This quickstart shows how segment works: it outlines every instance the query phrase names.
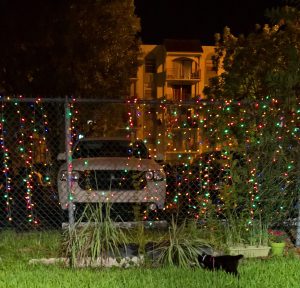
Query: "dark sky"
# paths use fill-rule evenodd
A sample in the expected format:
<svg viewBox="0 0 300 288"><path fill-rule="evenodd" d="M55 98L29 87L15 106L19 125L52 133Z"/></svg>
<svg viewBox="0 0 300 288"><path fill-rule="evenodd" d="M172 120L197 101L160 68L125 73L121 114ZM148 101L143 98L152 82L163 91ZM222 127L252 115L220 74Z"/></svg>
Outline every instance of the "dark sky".
<svg viewBox="0 0 300 288"><path fill-rule="evenodd" d="M243 33L246 34L253 31L256 23L262 24L267 22L264 16L266 8L270 8L278 6L284 2L284 0L135 0L136 14L140 17L142 29L141 35L142 41L146 44L160 44L165 38L199 39L204 44L214 44L214 34L218 32L222 33L224 26L230 27L232 32L236 35Z"/></svg>

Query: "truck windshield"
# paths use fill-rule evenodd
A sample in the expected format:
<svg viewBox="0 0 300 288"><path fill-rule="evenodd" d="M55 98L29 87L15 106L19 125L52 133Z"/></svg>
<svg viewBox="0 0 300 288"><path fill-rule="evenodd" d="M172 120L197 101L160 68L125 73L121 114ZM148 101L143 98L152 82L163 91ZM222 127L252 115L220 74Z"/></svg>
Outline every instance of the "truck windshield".
<svg viewBox="0 0 300 288"><path fill-rule="evenodd" d="M143 159L149 158L148 151L143 142L139 141L132 144L130 141L124 140L87 140L85 141L79 141L74 150L73 155L73 159L84 158L107 157L130 157L145 158Z"/></svg>

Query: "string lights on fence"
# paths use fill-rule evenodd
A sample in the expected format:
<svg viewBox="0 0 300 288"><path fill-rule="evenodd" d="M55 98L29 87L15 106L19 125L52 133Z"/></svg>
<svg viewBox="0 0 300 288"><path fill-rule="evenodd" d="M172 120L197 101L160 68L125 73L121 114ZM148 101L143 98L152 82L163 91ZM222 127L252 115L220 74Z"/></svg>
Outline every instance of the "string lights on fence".
<svg viewBox="0 0 300 288"><path fill-rule="evenodd" d="M4 211L0 211L10 223L12 220L12 201L13 201L11 193L12 193L12 188L11 184L12 180L11 176L10 157L8 148L6 147L5 138L7 132L6 129L5 110L5 104L2 100L1 107L1 112L0 133L1 159L2 163L1 168L1 179L0 188L1 202L5 202Z"/></svg>
<svg viewBox="0 0 300 288"><path fill-rule="evenodd" d="M250 222L264 209L263 178L258 162L257 154L251 154L251 149L263 147L265 138L270 137L274 150L271 160L273 165L277 165L280 158L286 149L294 149L292 141L299 144L300 138L300 103L291 109L283 107L283 103L279 99L265 97L258 101L246 104L241 101L227 100L222 103L211 100L206 102L198 101L189 106L184 106L182 102L178 103L168 103L163 99L154 105L145 103L139 103L138 98L125 102L128 121L125 128L128 138L133 139L137 133L141 130L140 136L151 149L152 156L158 160L163 155L166 161L171 160L177 163L174 171L166 171L168 178L175 182L167 187L168 201L165 206L165 210L172 210L179 207L183 202L188 208L188 212L198 219L205 217L211 207L213 195L210 190L215 180L213 175L206 173L202 175L198 172L205 166L208 170L212 166L211 159L202 158L196 163L197 155L207 151L222 150L226 159L230 159L230 153L235 150L242 153L247 167L247 174L244 179L243 197L247 198L247 206ZM27 106L32 116L25 118L26 110L21 108L22 96L17 100L8 104L14 107L18 116L18 124L14 123L14 127L18 126L16 135L19 157L25 164L25 174L22 179L22 183L27 187L23 196L26 202L27 220L34 223L36 219L34 215L35 204L32 200L34 189L33 169L35 148L34 135L37 131L37 122L42 122L43 129L39 139L39 145L45 145L47 155L49 148L46 139L48 135L48 119L43 106L43 99L38 98ZM3 163L2 172L6 182L1 186L1 196L5 200L7 220L12 221L12 190L11 186L9 148L6 141L6 104L2 101L1 111L0 136L1 151L3 155ZM287 155L285 166L278 168L280 175L282 196L292 182L291 178L296 168L296 161ZM69 140L69 147L73 147L73 143L78 137L78 130L76 124L81 115L75 107L76 100L69 102L69 114L64 115L70 119L71 123L68 133L72 136ZM229 183L235 181L228 171L231 167L226 164L222 169ZM224 206L220 203L214 207L219 214L223 213ZM218 191L221 202L226 200L221 186ZM228 195L233 195L233 186L227 183ZM68 169L68 173L72 172L72 158ZM281 205L278 209L285 210L287 206ZM188 186L194 182L199 184L193 187ZM197 163L198 173L193 170ZM73 200L72 193L69 200ZM49 161L46 155L45 159Z"/></svg>

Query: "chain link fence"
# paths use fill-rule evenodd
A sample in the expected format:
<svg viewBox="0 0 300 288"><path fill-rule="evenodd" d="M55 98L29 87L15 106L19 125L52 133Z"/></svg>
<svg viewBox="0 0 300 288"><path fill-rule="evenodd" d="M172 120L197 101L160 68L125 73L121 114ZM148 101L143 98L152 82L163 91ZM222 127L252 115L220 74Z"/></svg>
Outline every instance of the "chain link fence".
<svg viewBox="0 0 300 288"><path fill-rule="evenodd" d="M222 221L233 215L253 221L256 217L277 225L296 225L298 216L299 176L299 112L292 110L290 114L277 113L272 103L265 107L266 103L234 104L199 101L174 103L166 100L156 101L127 100L47 99L1 98L1 180L0 184L1 202L0 224L2 228L12 227L19 230L32 229L60 229L64 223L77 221L82 215L87 204L105 203L103 214L106 205L110 205L110 216L117 222L134 222L143 221L150 223L168 222L175 217L179 221L187 218L196 220L200 223L207 223L212 219Z"/></svg>
<svg viewBox="0 0 300 288"><path fill-rule="evenodd" d="M61 223L59 204L56 186L56 176L58 169L58 164L55 160L58 153L64 149L65 130L64 109L64 103L54 101L45 103L38 100L34 100L21 99L7 100L2 99L0 112L1 116L1 180L0 184L1 192L1 210L0 219L1 227L13 227L21 230L34 228L59 227Z"/></svg>

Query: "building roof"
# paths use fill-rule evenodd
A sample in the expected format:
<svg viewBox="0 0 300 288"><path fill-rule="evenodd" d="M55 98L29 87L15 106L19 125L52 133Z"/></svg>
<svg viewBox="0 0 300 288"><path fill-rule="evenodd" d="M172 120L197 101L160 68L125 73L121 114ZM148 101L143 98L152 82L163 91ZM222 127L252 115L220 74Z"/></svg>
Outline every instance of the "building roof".
<svg viewBox="0 0 300 288"><path fill-rule="evenodd" d="M199 40L189 40L169 39L165 39L163 44L165 47L167 52L196 52L200 53L204 51L203 50L201 44Z"/></svg>

